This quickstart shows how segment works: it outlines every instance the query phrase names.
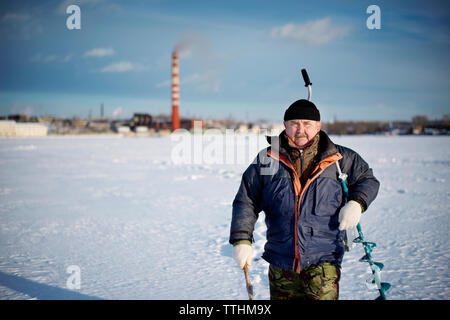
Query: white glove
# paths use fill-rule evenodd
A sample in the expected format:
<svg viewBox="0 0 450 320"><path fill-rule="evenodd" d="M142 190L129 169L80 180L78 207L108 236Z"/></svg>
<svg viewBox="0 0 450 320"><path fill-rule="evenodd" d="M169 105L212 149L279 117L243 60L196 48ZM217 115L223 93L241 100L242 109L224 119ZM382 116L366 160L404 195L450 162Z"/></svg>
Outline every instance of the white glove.
<svg viewBox="0 0 450 320"><path fill-rule="evenodd" d="M339 226L339 230L350 230L356 227L360 220L361 214L362 214L362 210L361 205L357 202L353 200L350 200L349 202L345 204L345 206L341 208L339 215L339 220L340 224Z"/></svg>
<svg viewBox="0 0 450 320"><path fill-rule="evenodd" d="M251 265L252 253L252 249L251 245L245 244L239 244L233 247L233 255L232 253L233 258L237 263L242 270L246 264L250 266Z"/></svg>

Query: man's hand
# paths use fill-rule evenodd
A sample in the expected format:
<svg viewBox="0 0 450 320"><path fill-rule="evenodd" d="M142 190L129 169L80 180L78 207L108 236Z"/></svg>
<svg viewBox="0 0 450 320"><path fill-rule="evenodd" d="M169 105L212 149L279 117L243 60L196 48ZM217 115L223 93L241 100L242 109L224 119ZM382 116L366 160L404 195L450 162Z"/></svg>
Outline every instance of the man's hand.
<svg viewBox="0 0 450 320"><path fill-rule="evenodd" d="M352 200L350 200L345 206L341 208L339 215L339 220L340 224L339 226L339 230L349 230L355 228L359 222L362 213L362 209L360 204L356 201Z"/></svg>
<svg viewBox="0 0 450 320"><path fill-rule="evenodd" d="M246 264L250 266L251 265L252 253L252 249L251 245L245 244L238 244L233 247L233 253L232 255L234 259L237 263L242 270Z"/></svg>

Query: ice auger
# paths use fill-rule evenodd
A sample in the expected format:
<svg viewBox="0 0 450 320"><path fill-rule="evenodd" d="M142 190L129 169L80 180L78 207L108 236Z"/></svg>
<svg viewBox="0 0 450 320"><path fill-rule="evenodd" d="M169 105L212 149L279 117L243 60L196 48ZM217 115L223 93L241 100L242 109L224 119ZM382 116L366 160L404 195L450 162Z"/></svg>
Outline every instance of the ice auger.
<svg viewBox="0 0 450 320"><path fill-rule="evenodd" d="M356 243L361 243L363 246L365 254L359 261L369 263L372 274L369 279L366 280L367 284L371 285L375 285L380 294L375 300L386 300L385 292L391 287L391 284L386 282L381 282L380 273L384 266L383 263L374 261L371 254L377 243L366 241L359 222L354 230L345 230L344 235L344 246L346 251L350 251L354 247ZM347 176L348 175L342 172L338 160L336 163L339 175L338 177L341 182L346 199L348 199L348 188L346 182ZM305 84L308 89L308 100L311 101L311 86L312 84L307 73L306 69L302 69L301 71Z"/></svg>
<svg viewBox="0 0 450 320"><path fill-rule="evenodd" d="M348 251L353 247L355 243L361 243L363 246L365 254L359 261L369 263L370 268L372 273L371 277L365 281L369 284L375 284L378 291L379 291L380 295L376 300L386 300L385 292L391 287L391 284L386 282L381 282L380 273L384 266L383 263L374 261L371 254L374 247L376 247L376 243L372 242L366 241L363 234L360 223L358 223L356 229L357 233L355 230L345 230L344 242L345 250ZM348 198L348 188L346 182L347 175L341 171L338 161L336 163L338 170L339 176L344 192L346 198ZM355 232L358 236L354 237Z"/></svg>

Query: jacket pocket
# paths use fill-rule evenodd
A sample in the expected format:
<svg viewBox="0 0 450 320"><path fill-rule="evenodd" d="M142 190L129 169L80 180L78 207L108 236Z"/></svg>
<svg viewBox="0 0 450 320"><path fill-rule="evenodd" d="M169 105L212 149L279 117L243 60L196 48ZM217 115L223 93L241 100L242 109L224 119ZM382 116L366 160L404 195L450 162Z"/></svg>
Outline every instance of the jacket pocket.
<svg viewBox="0 0 450 320"><path fill-rule="evenodd" d="M335 180L328 178L319 178L315 190L315 202L314 214L317 216L332 216L336 214L339 210L342 204L343 196L342 188L340 184Z"/></svg>
<svg viewBox="0 0 450 320"><path fill-rule="evenodd" d="M337 239L342 240L342 232L339 230L335 231L331 230L327 231L314 229L312 231L312 236L317 236L324 237L330 239Z"/></svg>
<svg viewBox="0 0 450 320"><path fill-rule="evenodd" d="M291 182L290 178L283 177L272 180L270 184L266 185L263 190L262 197L262 210L268 215L285 215L290 214L289 209L293 204L293 187L291 186L292 182Z"/></svg>

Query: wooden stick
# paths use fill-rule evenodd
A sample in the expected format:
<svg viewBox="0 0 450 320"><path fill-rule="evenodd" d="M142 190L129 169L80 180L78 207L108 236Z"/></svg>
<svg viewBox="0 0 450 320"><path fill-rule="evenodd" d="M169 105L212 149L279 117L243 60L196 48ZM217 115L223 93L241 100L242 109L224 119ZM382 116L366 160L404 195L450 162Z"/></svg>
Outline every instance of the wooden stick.
<svg viewBox="0 0 450 320"><path fill-rule="evenodd" d="M247 264L245 264L244 269L245 276L246 282L247 291L249 296L249 300L252 300L253 298L253 287L250 281L249 272L248 273L248 268Z"/></svg>

